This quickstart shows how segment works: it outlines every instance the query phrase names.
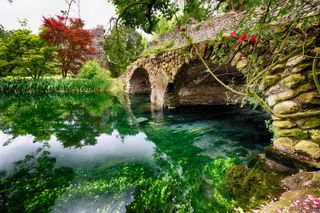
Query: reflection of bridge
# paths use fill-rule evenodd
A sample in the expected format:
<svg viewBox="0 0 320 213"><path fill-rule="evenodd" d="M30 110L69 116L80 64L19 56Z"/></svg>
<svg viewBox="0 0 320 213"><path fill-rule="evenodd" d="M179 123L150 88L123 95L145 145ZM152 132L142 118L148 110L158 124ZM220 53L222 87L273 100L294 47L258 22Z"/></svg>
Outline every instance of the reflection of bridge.
<svg viewBox="0 0 320 213"><path fill-rule="evenodd" d="M319 63L314 63L313 58L318 50L320 38L320 24L311 27L306 38L298 28L292 36L295 42L288 43L286 48L278 55L272 55L276 48L272 49L271 43L261 44L261 49L267 50L268 58L274 58L273 64L265 65L265 74L261 75L261 80L254 86L259 87L261 95L265 100L272 114L275 137L273 148L293 157L303 154L313 159L305 161L320 169L320 96L315 86L311 72L313 63L317 70L319 70ZM140 58L131 65L122 77L125 83L127 93L134 94L145 94L150 95L152 105L157 109L168 108L183 105L205 105L238 104L242 101L242 97L227 90L211 77L200 59L202 58L220 79L226 84L232 85L241 91L246 81L246 73L248 61L248 46L244 45L238 50L230 62L221 66L212 63L212 58L216 57L214 50L214 41L202 41L192 46L184 46L155 55ZM307 58L304 54L310 54ZM229 30L233 26L229 25ZM309 41L303 45L305 41Z"/></svg>

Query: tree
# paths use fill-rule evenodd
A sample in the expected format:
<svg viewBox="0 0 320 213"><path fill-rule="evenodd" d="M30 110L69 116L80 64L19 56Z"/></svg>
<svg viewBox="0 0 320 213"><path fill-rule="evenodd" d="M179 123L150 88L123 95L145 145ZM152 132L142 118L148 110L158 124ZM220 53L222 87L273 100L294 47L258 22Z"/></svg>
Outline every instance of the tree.
<svg viewBox="0 0 320 213"><path fill-rule="evenodd" d="M95 55L95 49L92 45L92 36L89 30L83 29L84 25L83 19L75 18L69 18L62 16L57 16L57 18L44 18L43 23L43 29L41 33L41 37L45 40L51 45L56 46L57 50L56 59L60 62L62 76L66 78L68 73L71 72L74 74L77 74L82 64L85 62L89 55Z"/></svg>
<svg viewBox="0 0 320 213"><path fill-rule="evenodd" d="M115 77L117 77L123 73L128 65L134 61L144 50L143 38L135 29L129 28L123 26L117 27L119 28L114 27L109 35L105 39L105 43L104 47L108 62L110 67L109 67L111 74Z"/></svg>
<svg viewBox="0 0 320 213"><path fill-rule="evenodd" d="M116 7L119 19L124 25L133 28L140 28L146 32L150 33L154 31L156 27L160 17L165 17L170 20L177 10L177 5L169 0L138 0L140 1L132 0L109 0L109 2L113 3Z"/></svg>
<svg viewBox="0 0 320 213"><path fill-rule="evenodd" d="M5 30L3 26L1 24L0 26L0 39L6 40L10 34L10 32Z"/></svg>
<svg viewBox="0 0 320 213"><path fill-rule="evenodd" d="M34 79L38 78L44 74L44 73L48 73L53 70L54 66L55 66L54 59L55 48L51 46L48 46L47 43L38 36L33 35L31 39L31 41L32 47L30 48L23 54L22 59L23 72Z"/></svg>
<svg viewBox="0 0 320 213"><path fill-rule="evenodd" d="M15 71L25 76L30 76L33 78L37 78L46 72L48 72L51 70L53 63L53 56L55 49L48 46L46 42L37 35L32 34L30 30L17 30L13 32L4 40L0 38L0 75L12 75L14 70Z"/></svg>

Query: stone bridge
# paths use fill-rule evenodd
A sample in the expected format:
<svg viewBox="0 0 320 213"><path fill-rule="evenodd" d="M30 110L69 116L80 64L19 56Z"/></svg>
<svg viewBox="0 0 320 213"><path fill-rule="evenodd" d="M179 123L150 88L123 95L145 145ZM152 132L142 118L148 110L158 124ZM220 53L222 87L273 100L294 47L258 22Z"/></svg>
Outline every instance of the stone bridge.
<svg viewBox="0 0 320 213"><path fill-rule="evenodd" d="M274 133L273 145L268 152L269 157L276 160L286 157L282 162L288 166L301 167L307 166L316 169L320 169L320 93L317 89L314 82L315 75L319 79L319 60L314 59L315 53L319 54L320 40L320 26L319 19L311 28L307 39L300 35L293 35L294 39L301 41L309 41L305 46L297 41L296 46L286 48L281 54L277 55L276 60L268 66L257 85L261 91L260 95L267 105L273 121L272 126ZM202 41L197 44L181 47L158 54L140 58L131 65L123 76L126 92L130 94L137 94L150 95L152 105L157 109L169 108L181 105L208 105L241 104L244 98L228 90L214 79L208 72L201 58L206 62L212 71L227 85L241 91L246 83L248 61L245 52L252 47L246 46L246 50L240 48L228 63L218 65L211 62L214 57L214 41ZM264 49L272 48L270 41ZM269 59L275 56L270 52Z"/></svg>

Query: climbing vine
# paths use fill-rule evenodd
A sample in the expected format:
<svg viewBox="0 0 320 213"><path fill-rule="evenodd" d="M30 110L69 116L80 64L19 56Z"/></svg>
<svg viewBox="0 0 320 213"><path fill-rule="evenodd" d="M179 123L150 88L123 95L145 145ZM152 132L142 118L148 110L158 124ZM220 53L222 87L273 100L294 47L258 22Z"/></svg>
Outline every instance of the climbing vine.
<svg viewBox="0 0 320 213"><path fill-rule="evenodd" d="M292 4L297 1L292 1L287 8L282 5L277 5L273 7L269 4L264 13L258 14L257 10L247 14L243 19L247 24L242 21L238 26L239 33L233 31L229 33L223 32L219 33L209 44L213 49L210 57L211 63L220 65L215 70L211 70L190 37L183 32L182 33L194 50L206 68L208 73L219 83L231 92L244 96L247 100L257 103L265 109L270 114L280 118L300 117L320 115L320 111L316 111L301 113L288 114L284 115L274 114L273 111L265 101L263 84L263 78L267 73L271 73L275 70L282 68L284 62L296 55L301 55L306 58L313 59L312 70L314 82L319 92L320 87L317 75L318 58L317 49L310 51L319 39L318 35L320 31L316 28L319 24L319 18L318 11L314 11L311 2L299 1L297 5ZM246 75L245 91L241 91L237 88L231 85L225 85L214 72L220 67L226 64L230 64ZM275 22L270 23L271 19ZM251 28L247 27L250 23Z"/></svg>

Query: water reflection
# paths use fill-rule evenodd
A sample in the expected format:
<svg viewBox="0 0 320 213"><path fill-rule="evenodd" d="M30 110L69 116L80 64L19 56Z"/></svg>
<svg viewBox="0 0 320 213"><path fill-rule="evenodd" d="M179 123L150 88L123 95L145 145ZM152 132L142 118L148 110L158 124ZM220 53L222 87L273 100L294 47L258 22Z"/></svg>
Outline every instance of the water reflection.
<svg viewBox="0 0 320 213"><path fill-rule="evenodd" d="M187 212L229 212L232 208L233 201L226 191L223 180L227 168L244 160L249 154L262 149L261 141L268 141L268 134L260 132L261 121L253 122L260 114L228 108L217 108L191 111L187 110L167 112L158 116L152 114L150 107L143 98L132 100L131 105L126 106L118 102L116 98L101 94L93 95L66 95L27 97L0 97L0 170L6 170L1 179L1 187L10 187L11 180L17 181L21 178L32 176L38 164L36 159L46 158L48 163L49 176L55 174L55 169L69 168L71 176L62 186L57 182L51 182L41 188L23 181L19 187L46 193L40 200L38 195L32 200L20 197L15 200L24 199L23 204L14 208L26 211L27 206L46 206L42 211L63 212ZM1 202L9 204L2 208L6 212L10 210L12 204L9 198L10 193L7 189L6 194L2 195ZM17 170L16 165L23 163L23 174ZM66 177L61 173L62 180ZM42 177L41 172L35 172ZM60 177L54 176L59 181ZM54 193L57 188L59 193ZM35 155L39 157L27 157Z"/></svg>

